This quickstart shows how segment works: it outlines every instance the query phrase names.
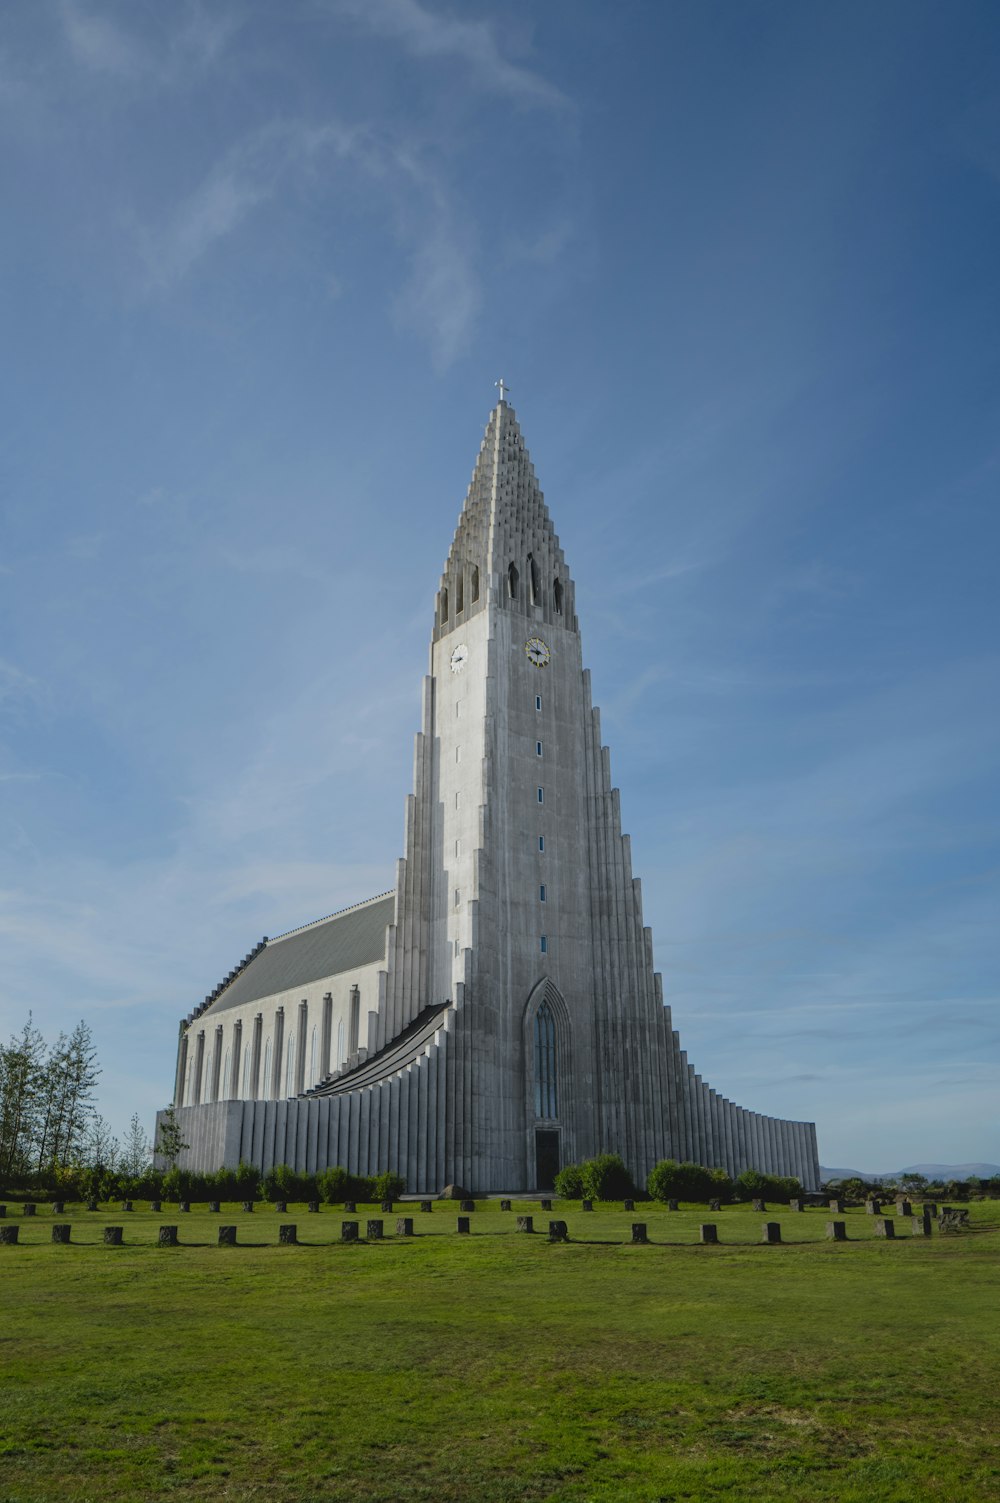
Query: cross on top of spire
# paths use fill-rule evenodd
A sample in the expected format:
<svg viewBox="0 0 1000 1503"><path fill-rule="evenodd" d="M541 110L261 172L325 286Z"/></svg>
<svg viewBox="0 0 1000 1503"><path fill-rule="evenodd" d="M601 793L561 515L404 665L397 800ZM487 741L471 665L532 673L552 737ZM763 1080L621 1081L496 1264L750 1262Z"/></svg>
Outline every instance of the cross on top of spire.
<svg viewBox="0 0 1000 1503"><path fill-rule="evenodd" d="M509 386L506 385L503 378L501 378L494 383L499 390L499 401L503 404L506 400L506 395L510 390Z"/></svg>

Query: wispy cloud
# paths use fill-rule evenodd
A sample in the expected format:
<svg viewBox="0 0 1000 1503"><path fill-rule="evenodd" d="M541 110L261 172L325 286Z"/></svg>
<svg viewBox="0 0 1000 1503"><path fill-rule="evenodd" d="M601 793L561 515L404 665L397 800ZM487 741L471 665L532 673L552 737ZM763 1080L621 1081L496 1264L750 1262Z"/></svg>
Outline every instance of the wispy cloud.
<svg viewBox="0 0 1000 1503"><path fill-rule="evenodd" d="M565 95L537 72L510 60L502 50L492 21L458 19L430 9L415 0L335 0L334 10L370 31L397 42L414 57L457 59L473 72L477 83L517 104L563 110L569 104Z"/></svg>
<svg viewBox="0 0 1000 1503"><path fill-rule="evenodd" d="M133 76L146 69L146 55L121 27L115 24L107 15L94 12L77 3L64 0L59 12L65 39L73 56L78 63L94 71L121 76Z"/></svg>
<svg viewBox="0 0 1000 1503"><path fill-rule="evenodd" d="M216 64L244 21L238 11L221 4L209 8L198 0L186 0L163 11L164 26L157 37L140 36L110 16L107 9L95 9L78 0L64 0L57 11L66 45L73 60L82 68L106 77L161 86L187 86L196 75Z"/></svg>

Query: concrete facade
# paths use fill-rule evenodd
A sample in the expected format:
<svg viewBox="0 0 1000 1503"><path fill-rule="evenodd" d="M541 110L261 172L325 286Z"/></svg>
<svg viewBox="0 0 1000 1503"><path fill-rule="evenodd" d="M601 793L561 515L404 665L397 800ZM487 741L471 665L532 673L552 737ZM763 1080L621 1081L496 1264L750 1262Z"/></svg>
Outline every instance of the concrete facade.
<svg viewBox="0 0 1000 1503"><path fill-rule="evenodd" d="M697 1075L681 1049L653 967L651 931L643 925L641 895L583 660L572 582L511 405L502 400L491 416L438 591L404 846L393 892L258 946L181 1027L174 1095L190 1168L286 1162L309 1172L334 1163L361 1174L392 1168L418 1193L456 1182L474 1191L547 1189L555 1167L606 1150L620 1152L639 1183L661 1157L689 1159L737 1173L748 1167L798 1176L809 1190L820 1185L814 1125L759 1116L721 1097Z"/></svg>

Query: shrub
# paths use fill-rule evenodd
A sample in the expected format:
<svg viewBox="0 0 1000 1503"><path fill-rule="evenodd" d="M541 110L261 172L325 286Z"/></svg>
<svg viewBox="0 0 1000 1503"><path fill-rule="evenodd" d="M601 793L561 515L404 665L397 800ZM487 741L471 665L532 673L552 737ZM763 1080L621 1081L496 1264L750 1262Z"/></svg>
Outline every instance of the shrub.
<svg viewBox="0 0 1000 1503"><path fill-rule="evenodd" d="M351 1197L347 1194L349 1177L345 1169L339 1166L331 1166L321 1172L317 1178L317 1186L321 1198L328 1204L339 1204Z"/></svg>
<svg viewBox="0 0 1000 1503"><path fill-rule="evenodd" d="M555 1177L554 1186L556 1193L559 1197L571 1200L582 1199L584 1195L582 1165L572 1164L564 1167Z"/></svg>
<svg viewBox="0 0 1000 1503"><path fill-rule="evenodd" d="M384 1172L374 1177L372 1184L372 1199L378 1202L396 1200L406 1190L406 1181L402 1176L389 1172Z"/></svg>
<svg viewBox="0 0 1000 1503"><path fill-rule="evenodd" d="M677 1196L678 1171L680 1166L674 1159L665 1159L656 1164L647 1177L647 1192L656 1200L664 1202Z"/></svg>
<svg viewBox="0 0 1000 1503"><path fill-rule="evenodd" d="M616 1200L632 1196L635 1187L620 1154L605 1153L584 1162L581 1167L583 1194L588 1198L598 1200Z"/></svg>
<svg viewBox="0 0 1000 1503"><path fill-rule="evenodd" d="M737 1197L743 1200L757 1198L769 1199L779 1203L786 1203L793 1197L797 1198L803 1193L800 1181L794 1177L785 1177L766 1174L752 1168L745 1171L737 1178L734 1188Z"/></svg>

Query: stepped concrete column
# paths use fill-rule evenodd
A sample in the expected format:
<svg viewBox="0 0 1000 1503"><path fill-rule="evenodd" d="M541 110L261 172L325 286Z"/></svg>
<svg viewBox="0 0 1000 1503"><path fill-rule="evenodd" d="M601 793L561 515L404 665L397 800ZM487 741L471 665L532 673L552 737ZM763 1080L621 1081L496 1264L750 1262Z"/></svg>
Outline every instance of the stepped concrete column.
<svg viewBox="0 0 1000 1503"><path fill-rule="evenodd" d="M263 1020L262 1013L257 1013L254 1019L251 1050L251 1063L249 1087L249 1094L252 1099L257 1099L259 1095Z"/></svg>
<svg viewBox="0 0 1000 1503"><path fill-rule="evenodd" d="M229 1099L239 1099L240 1091L241 1050L242 1046L242 1022L238 1018L233 1025L232 1061L229 1094Z"/></svg>
<svg viewBox="0 0 1000 1503"><path fill-rule="evenodd" d="M323 999L319 1075L321 1080L332 1071L333 1065L331 1058L332 1036L332 994L328 992Z"/></svg>
<svg viewBox="0 0 1000 1503"><path fill-rule="evenodd" d="M274 1030L274 1045L272 1065L272 1078L269 1083L271 1098L280 1099L282 1095L281 1089L284 1035L284 1006L279 1006L276 1011Z"/></svg>
<svg viewBox="0 0 1000 1503"><path fill-rule="evenodd" d="M184 1098L188 1050L188 1042L186 1028L182 1023L180 1031L175 1081L174 1104L179 1107L185 1105Z"/></svg>
<svg viewBox="0 0 1000 1503"><path fill-rule="evenodd" d="M223 1025L219 1024L215 1030L215 1035L212 1068L211 1098L214 1103L219 1100L222 1059L223 1057Z"/></svg>
<svg viewBox="0 0 1000 1503"><path fill-rule="evenodd" d="M296 1095L301 1095L304 1089L305 1070L308 1042L307 1038L309 1017L308 1010L308 1001L304 998L298 1005L298 1031L299 1045L295 1063L295 1076L293 1084Z"/></svg>
<svg viewBox="0 0 1000 1503"><path fill-rule="evenodd" d="M193 1103L197 1105L201 1102L202 1079L204 1063L205 1031L200 1029L196 1039L193 1088Z"/></svg>

